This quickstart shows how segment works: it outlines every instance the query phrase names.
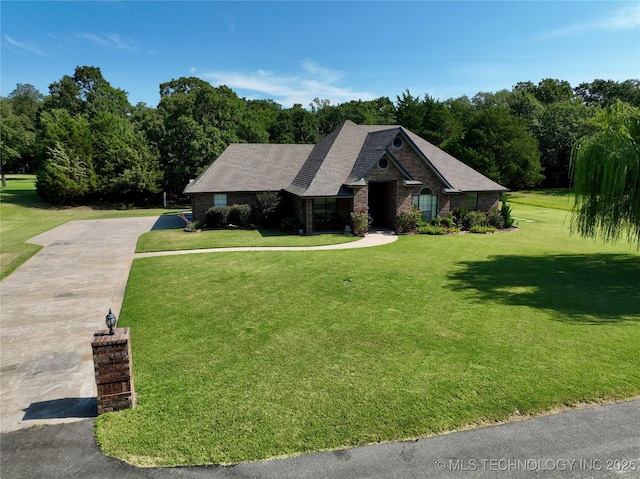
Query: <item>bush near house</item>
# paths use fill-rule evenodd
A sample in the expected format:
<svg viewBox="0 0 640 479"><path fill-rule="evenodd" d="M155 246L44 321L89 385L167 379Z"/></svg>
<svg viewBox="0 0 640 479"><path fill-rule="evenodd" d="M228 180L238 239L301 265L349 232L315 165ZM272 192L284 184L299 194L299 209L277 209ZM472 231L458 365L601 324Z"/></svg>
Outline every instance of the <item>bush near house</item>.
<svg viewBox="0 0 640 479"><path fill-rule="evenodd" d="M469 211L464 208L461 208L452 210L449 216L441 218L435 218L431 220L430 224L421 223L417 232L424 234L444 234L442 231L450 233L457 232L461 230L468 231L472 233L487 233L494 232L500 229L509 228L513 227L515 220L511 215L511 209L505 199L502 199L502 209L493 209L488 212L476 211Z"/></svg>
<svg viewBox="0 0 640 479"><path fill-rule="evenodd" d="M230 206L217 206L209 208L205 217L205 224L207 228L225 228L231 225L242 228L250 227L253 211L250 205L242 204L235 204Z"/></svg>
<svg viewBox="0 0 640 479"><path fill-rule="evenodd" d="M372 221L372 219L368 212L367 208L355 208L355 210L350 213L353 234L357 236L363 236L367 233Z"/></svg>
<svg viewBox="0 0 640 479"><path fill-rule="evenodd" d="M418 232L421 234L436 235L445 235L448 231L447 229L439 225L440 224L434 225L433 222L431 224L427 223L421 223L418 228Z"/></svg>
<svg viewBox="0 0 640 479"><path fill-rule="evenodd" d="M474 225L470 230L471 233L485 234L489 233L493 233L497 231L495 227L491 226L479 225Z"/></svg>
<svg viewBox="0 0 640 479"><path fill-rule="evenodd" d="M250 205L244 204L235 204L230 207L228 218L229 225L239 226L237 227L245 228L249 226L251 222L252 214L252 209Z"/></svg>
<svg viewBox="0 0 640 479"><path fill-rule="evenodd" d="M230 206L215 206L208 209L205 218L205 223L208 228L221 228L225 227L228 223L228 219L230 211Z"/></svg>
<svg viewBox="0 0 640 479"><path fill-rule="evenodd" d="M291 233L297 233L305 227L297 218L293 217L286 217L282 219L280 226L283 231Z"/></svg>
<svg viewBox="0 0 640 479"><path fill-rule="evenodd" d="M413 205L410 211L403 211L398 215L396 220L398 233L411 233L417 231L421 220L421 216L422 212L418 208L417 206Z"/></svg>
<svg viewBox="0 0 640 479"><path fill-rule="evenodd" d="M256 220L259 224L268 225L273 223L273 219L277 216L278 209L281 204L281 200L280 196L277 192L267 191L269 192L258 193L256 196L256 200L254 204L254 212Z"/></svg>

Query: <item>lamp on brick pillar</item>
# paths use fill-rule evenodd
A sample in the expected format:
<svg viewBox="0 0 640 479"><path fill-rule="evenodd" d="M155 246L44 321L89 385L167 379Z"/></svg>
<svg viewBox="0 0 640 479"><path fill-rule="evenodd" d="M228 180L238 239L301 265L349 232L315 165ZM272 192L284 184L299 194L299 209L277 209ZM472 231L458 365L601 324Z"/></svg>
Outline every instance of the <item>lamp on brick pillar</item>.
<svg viewBox="0 0 640 479"><path fill-rule="evenodd" d="M114 327L116 326L117 322L116 317L112 312L111 308L109 308L109 312L106 316L105 321L106 325L109 329L109 335L114 335Z"/></svg>

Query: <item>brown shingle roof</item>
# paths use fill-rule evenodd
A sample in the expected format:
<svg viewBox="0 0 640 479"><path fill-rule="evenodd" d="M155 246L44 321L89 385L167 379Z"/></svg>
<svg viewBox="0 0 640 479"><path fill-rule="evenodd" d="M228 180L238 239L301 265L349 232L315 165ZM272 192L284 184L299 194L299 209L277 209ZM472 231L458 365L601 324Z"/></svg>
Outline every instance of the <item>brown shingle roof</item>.
<svg viewBox="0 0 640 479"><path fill-rule="evenodd" d="M231 144L207 170L185 188L184 193L250 191L278 191L283 189L301 197L323 197L350 194L343 185L357 184L387 151L388 144L399 134L409 140L428 165L444 182L444 192L506 191L506 189L405 128L391 125L358 125L348 120L316 145Z"/></svg>
<svg viewBox="0 0 640 479"><path fill-rule="evenodd" d="M445 192L459 192L498 191L508 191L508 189L496 183L459 160L410 131L402 127L403 132L409 138L428 161L436 172L449 186L445 188Z"/></svg>
<svg viewBox="0 0 640 479"><path fill-rule="evenodd" d="M279 191L289 186L300 170L313 148L313 145L255 144L231 144L196 180L190 183L184 190L185 194L212 192L230 192L239 191L246 192Z"/></svg>
<svg viewBox="0 0 640 479"><path fill-rule="evenodd" d="M286 190L300 196L312 197L335 196L339 194L349 175L367 137L367 132L354 123L347 120L342 126L335 130L315 146L301 170L292 183Z"/></svg>

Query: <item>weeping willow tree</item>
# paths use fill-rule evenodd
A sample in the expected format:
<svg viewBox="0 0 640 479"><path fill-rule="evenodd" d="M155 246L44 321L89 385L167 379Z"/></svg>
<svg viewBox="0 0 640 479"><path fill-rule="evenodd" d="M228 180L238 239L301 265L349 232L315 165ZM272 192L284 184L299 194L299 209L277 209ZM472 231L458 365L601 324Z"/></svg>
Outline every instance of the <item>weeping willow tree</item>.
<svg viewBox="0 0 640 479"><path fill-rule="evenodd" d="M625 237L640 249L640 109L621 102L604 109L596 118L598 132L582 140L573 151L572 164L573 181L575 192L575 201L572 215L571 232L577 231L583 237L600 238L606 242L615 241Z"/></svg>

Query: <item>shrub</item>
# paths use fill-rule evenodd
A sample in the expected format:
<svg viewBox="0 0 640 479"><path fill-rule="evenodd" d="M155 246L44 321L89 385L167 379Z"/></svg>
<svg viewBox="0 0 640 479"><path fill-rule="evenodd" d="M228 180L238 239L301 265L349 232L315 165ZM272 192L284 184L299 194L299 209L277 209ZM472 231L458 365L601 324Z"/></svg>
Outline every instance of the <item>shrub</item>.
<svg viewBox="0 0 640 479"><path fill-rule="evenodd" d="M500 212L502 217L504 221L504 228L510 228L514 226L515 220L511 214L511 206L507 202L505 197L502 202L502 206Z"/></svg>
<svg viewBox="0 0 640 479"><path fill-rule="evenodd" d="M485 213L481 211L469 211L462 219L462 229L469 230L475 226L487 226L487 217Z"/></svg>
<svg viewBox="0 0 640 479"><path fill-rule="evenodd" d="M205 216L206 226L209 228L220 228L225 227L228 223L228 219L231 207L225 206L216 206L210 208L207 211Z"/></svg>
<svg viewBox="0 0 640 479"><path fill-rule="evenodd" d="M396 228L398 233L408 233L417 231L419 225L421 220L422 213L417 206L413 205L410 211L403 211L397 216L396 220L397 226Z"/></svg>
<svg viewBox="0 0 640 479"><path fill-rule="evenodd" d="M440 224L442 226L447 228L451 228L454 226L454 222L452 217L448 216L447 217L439 218Z"/></svg>
<svg viewBox="0 0 640 479"><path fill-rule="evenodd" d="M497 229L501 229L505 227L505 222L503 217L500 211L496 209L492 209L489 213L487 217L489 225Z"/></svg>
<svg viewBox="0 0 640 479"><path fill-rule="evenodd" d="M476 225L472 227L468 230L472 233L486 234L487 233L494 233L496 230L496 228L489 226L480 225Z"/></svg>
<svg viewBox="0 0 640 479"><path fill-rule="evenodd" d="M418 227L418 231L420 234L437 235L443 235L447 233L446 229L438 225L429 224L427 223L423 223Z"/></svg>
<svg viewBox="0 0 640 479"><path fill-rule="evenodd" d="M350 213L353 234L359 236L363 236L367 233L372 221L372 219L368 212L367 208L355 208L355 210Z"/></svg>
<svg viewBox="0 0 640 479"><path fill-rule="evenodd" d="M257 218L260 223L267 224L272 217L276 212L281 202L281 198L277 192L265 192L256 194L255 209Z"/></svg>
<svg viewBox="0 0 640 479"><path fill-rule="evenodd" d="M467 215L468 211L465 207L461 207L463 208L456 208L452 210L450 214L453 222L453 225L458 228L462 228L463 226L463 218Z"/></svg>
<svg viewBox="0 0 640 479"><path fill-rule="evenodd" d="M293 217L285 217L281 222L281 229L287 232L293 232L298 233L299 229L303 229L303 225L300 221Z"/></svg>
<svg viewBox="0 0 640 479"><path fill-rule="evenodd" d="M235 204L230 207L228 215L228 223L233 225L238 226L243 228L249 226L251 220L252 212L250 205L246 204Z"/></svg>

